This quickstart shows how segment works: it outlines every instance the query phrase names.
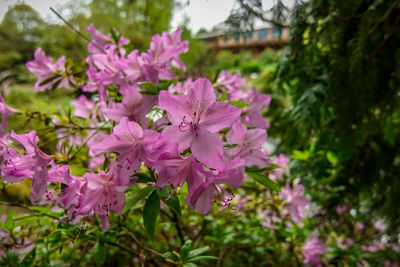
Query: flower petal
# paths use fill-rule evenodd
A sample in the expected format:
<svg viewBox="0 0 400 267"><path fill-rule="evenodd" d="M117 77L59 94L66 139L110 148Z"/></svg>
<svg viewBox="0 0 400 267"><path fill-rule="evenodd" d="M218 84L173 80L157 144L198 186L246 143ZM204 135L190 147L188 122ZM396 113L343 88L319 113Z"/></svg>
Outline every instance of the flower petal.
<svg viewBox="0 0 400 267"><path fill-rule="evenodd" d="M225 166L225 162L223 156L223 152L222 141L219 135L215 133L212 133L204 129L200 129L198 134L194 137L191 146L191 150L194 156L201 162L207 165L208 167L217 169L218 170L223 170Z"/></svg>
<svg viewBox="0 0 400 267"><path fill-rule="evenodd" d="M201 127L206 129L211 132L217 132L227 127L230 127L239 117L241 113L241 109L227 103L220 102L216 102L207 110L207 114L200 123Z"/></svg>

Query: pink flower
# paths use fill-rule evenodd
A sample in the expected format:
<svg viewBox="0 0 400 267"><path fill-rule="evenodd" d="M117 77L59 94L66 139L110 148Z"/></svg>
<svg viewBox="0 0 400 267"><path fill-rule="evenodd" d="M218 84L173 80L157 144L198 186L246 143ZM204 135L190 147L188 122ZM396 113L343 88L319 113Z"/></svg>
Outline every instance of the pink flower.
<svg viewBox="0 0 400 267"><path fill-rule="evenodd" d="M109 34L105 35L96 29L92 22L86 29L87 32L91 34L92 38L92 42L88 44L88 51L92 53L99 53L103 51L99 50L100 47L104 51L110 43L111 41L111 35Z"/></svg>
<svg viewBox="0 0 400 267"><path fill-rule="evenodd" d="M361 231L365 228L364 224L361 222L357 221L356 223L355 221L355 225L356 229L360 230Z"/></svg>
<svg viewBox="0 0 400 267"><path fill-rule="evenodd" d="M218 131L231 126L240 116L241 110L227 103L217 102L213 87L208 79L200 78L194 82L192 87L187 96L179 95L172 95L165 91L161 91L159 97L159 107L166 110L169 119L172 125L165 128L162 134L172 140L176 140L180 152L190 147L192 153L197 159L208 166L219 170L223 170L225 166L225 162L223 156L222 140L218 134Z"/></svg>
<svg viewBox="0 0 400 267"><path fill-rule="evenodd" d="M244 114L242 117L242 121L246 123L248 126L266 129L269 128L270 124L268 120L264 118L261 112L264 109L269 106L271 99L270 95L263 94L259 94L256 88L255 87L247 92L247 97L243 99L250 105L244 108Z"/></svg>
<svg viewBox="0 0 400 267"><path fill-rule="evenodd" d="M304 185L298 185L300 180L297 178L294 183L293 189L288 185L282 188L282 191L279 198L286 202L286 206L284 207L284 211L289 214L292 219L296 222L301 223L305 215L305 210L307 209L309 202L304 196Z"/></svg>
<svg viewBox="0 0 400 267"><path fill-rule="evenodd" d="M235 188L240 187L242 183L244 171L244 161L237 157L225 166L224 171L218 174L214 174L210 173L206 176L204 181L196 186L197 185L192 186L189 190L189 194L186 201L190 208L196 208L197 212L204 214L208 213L211 210L214 197L216 194L220 199L222 206L229 206L231 201L234 197L234 195L228 192L223 189L222 184L228 184ZM199 183L198 179L195 183Z"/></svg>
<svg viewBox="0 0 400 267"><path fill-rule="evenodd" d="M171 79L174 77L171 69L169 65L171 64L176 67L184 70L185 67L179 58L179 54L187 52L188 48L188 41L181 41L181 29L178 29L171 35L165 32L161 35L153 35L149 50L141 55L144 61L147 68L151 67L152 69L156 71L158 79L164 80Z"/></svg>
<svg viewBox="0 0 400 267"><path fill-rule="evenodd" d="M127 58L121 58L117 63L117 67L122 71L125 73L125 79L126 79L131 83L135 83L141 81L155 81L150 77L146 77L146 73L143 69L143 60L138 54L138 52L135 48L135 50L128 54Z"/></svg>
<svg viewBox="0 0 400 267"><path fill-rule="evenodd" d="M221 85L226 91L227 89L227 100L240 100L244 97L243 88L246 82L246 79L242 78L240 72L237 72L233 75L231 75L229 71L225 70L224 70L219 73L219 75L217 81L217 83Z"/></svg>
<svg viewBox="0 0 400 267"><path fill-rule="evenodd" d="M2 96L0 94L0 107L1 121L0 130L0 134L5 132L7 128L8 120L9 117L14 114L15 110L6 105Z"/></svg>
<svg viewBox="0 0 400 267"><path fill-rule="evenodd" d="M120 48L124 45L129 44L130 41L126 38L124 37L120 37L118 44L113 43L113 41L110 34L105 35L96 29L92 22L86 29L91 35L92 36L92 40L88 45L88 51L92 53L101 53L106 50L110 48L115 50L116 49L117 49L124 54L125 50Z"/></svg>
<svg viewBox="0 0 400 267"><path fill-rule="evenodd" d="M176 85L172 84L169 86L168 90L171 94L175 93L180 94L187 95L189 91L193 84L193 82L192 78L188 78L183 82L177 82L177 84Z"/></svg>
<svg viewBox="0 0 400 267"><path fill-rule="evenodd" d="M281 168L274 169L271 174L270 177L272 179L276 181L276 180L280 179L287 170L287 167L290 161L290 159L283 154L279 154L279 155L273 157L272 162L280 166Z"/></svg>
<svg viewBox="0 0 400 267"><path fill-rule="evenodd" d="M93 75L97 82L103 85L115 84L119 85L123 81L122 77L122 73L117 66L120 59L119 55L113 49L109 48L110 49L105 50L105 53L100 53L89 56L90 60L96 68L97 75Z"/></svg>
<svg viewBox="0 0 400 267"><path fill-rule="evenodd" d="M113 134L106 136L102 142L91 146L91 150L95 153L107 152L110 151L119 153L117 160L118 164L133 172L137 172L143 160L149 165L158 158L162 151L163 144L160 134L152 130L143 130L136 122L128 121L128 117L122 117L118 125L113 130Z"/></svg>
<svg viewBox="0 0 400 267"><path fill-rule="evenodd" d="M344 205L338 205L335 210L337 211L335 212L339 215L343 214L349 211L349 207L348 207Z"/></svg>
<svg viewBox="0 0 400 267"><path fill-rule="evenodd" d="M99 95L99 98L100 102L106 100L107 98L107 91L106 89L107 85L102 84L101 72L98 72L91 59L91 57L87 57L86 61L89 67L87 71L86 72L86 76L87 74L88 78L85 85L83 86L82 87L82 91L87 92L93 92L98 91Z"/></svg>
<svg viewBox="0 0 400 267"><path fill-rule="evenodd" d="M131 185L132 181L126 169L120 168L115 164L111 164L110 169L107 173L102 171L98 174L92 173L87 173L83 176L87 181L87 187L83 194L82 198L79 200L79 204L73 209L76 215L86 215L92 212L98 215L103 224L102 231L107 231L109 227L109 221L108 216L110 211L113 211L120 215L125 201L125 190Z"/></svg>
<svg viewBox="0 0 400 267"><path fill-rule="evenodd" d="M134 121L141 124L145 128L147 128L148 120L145 116L149 113L153 106L157 105L157 96L151 95L143 95L138 92L138 88L134 86L130 86L128 87L123 87L120 91L124 96L121 103L117 103L111 102L107 105L104 104L101 109L105 116L113 120L118 121L123 117L126 116L130 121Z"/></svg>
<svg viewBox="0 0 400 267"><path fill-rule="evenodd" d="M303 261L304 264L309 264L313 266L320 266L321 264L321 260L317 257L324 253L327 249L323 243L318 239L318 234L319 233L315 232L308 238L303 247L302 253L304 258Z"/></svg>
<svg viewBox="0 0 400 267"><path fill-rule="evenodd" d="M164 32L163 31L162 36L164 44L164 45L167 51L170 51L171 55L171 64L175 67L184 70L187 69L179 58L180 53L186 53L188 50L188 41L181 41L181 39L182 29L177 29L171 34Z"/></svg>
<svg viewBox="0 0 400 267"><path fill-rule="evenodd" d="M270 162L261 149L262 145L266 142L267 138L267 133L265 129L255 129L247 130L247 127L238 120L233 124L231 129L226 136L227 140L229 144L237 144L237 146L226 153L234 157L238 156L246 161L246 166L256 166L260 168L263 168L268 166Z"/></svg>
<svg viewBox="0 0 400 267"><path fill-rule="evenodd" d="M74 116L85 118L89 118L90 115L95 105L94 102L93 102L88 99L83 95L82 95L77 98L79 99L74 100L73 103L75 107L74 114Z"/></svg>
<svg viewBox="0 0 400 267"><path fill-rule="evenodd" d="M161 188L168 185L175 189L183 186L186 180L190 175L190 173L196 172L203 173L203 167L195 161L193 156L184 157L180 156L176 145L175 147L171 147L170 151L163 154L159 158L152 166L154 168L158 171L158 178L156 184L157 187Z"/></svg>
<svg viewBox="0 0 400 267"><path fill-rule="evenodd" d="M35 59L26 63L26 66L30 72L34 73L38 78L37 82L35 84L35 91L43 91L51 88L56 82L60 81L56 88L64 87L68 89L71 89L70 83L75 83L72 77L65 68L65 63L66 59L65 56L60 57L55 64L52 64L52 57L46 57L44 52L39 47L34 54ZM55 74L59 74L60 76L54 79L43 85L39 85L47 79L55 75Z"/></svg>
<svg viewBox="0 0 400 267"><path fill-rule="evenodd" d="M374 225L375 229L376 229L381 232L384 230L384 225L382 221L380 220L379 220L375 222Z"/></svg>
<svg viewBox="0 0 400 267"><path fill-rule="evenodd" d="M64 185L61 194L54 194L48 193L48 200L56 203L62 207L62 208L66 209L73 205L77 205L80 197L83 193L83 186L85 182L82 178L72 175L69 171L69 165L61 165L61 166L51 163L52 167L48 174L51 181L56 181Z"/></svg>
<svg viewBox="0 0 400 267"><path fill-rule="evenodd" d="M18 154L14 149L8 149L8 153L4 157L4 165L1 170L2 175L4 179L10 182L17 182L24 178L32 178L32 185L30 191L30 197L32 201L37 201L43 196L46 191L48 183L50 182L47 165L52 161L51 157L40 150L37 146L39 139L36 135L36 131L32 131L27 134L16 134L12 130L11 136L24 146L27 155Z"/></svg>

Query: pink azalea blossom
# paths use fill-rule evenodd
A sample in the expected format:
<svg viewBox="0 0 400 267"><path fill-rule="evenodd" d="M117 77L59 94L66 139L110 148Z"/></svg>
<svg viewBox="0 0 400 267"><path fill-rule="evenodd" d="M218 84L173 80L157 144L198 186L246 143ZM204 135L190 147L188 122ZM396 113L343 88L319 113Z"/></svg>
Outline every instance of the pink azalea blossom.
<svg viewBox="0 0 400 267"><path fill-rule="evenodd" d="M168 138L176 140L180 152L190 147L192 153L197 159L208 166L222 171L226 165L223 156L223 150L221 137L219 136L218 131L231 126L240 116L241 110L227 103L217 102L213 87L208 79L200 78L194 82L192 87L187 96L181 95L172 95L165 91L161 91L159 97L159 107L166 110L169 119L172 125L165 128L162 134Z"/></svg>
<svg viewBox="0 0 400 267"><path fill-rule="evenodd" d="M108 216L110 211L113 211L120 215L125 201L125 190L130 186L133 181L129 176L129 174L125 168L120 168L115 164L111 164L109 172L102 171L98 174L92 173L86 173L83 177L87 182L87 187L77 206L73 208L75 215L85 215L94 213L97 214L102 222L102 231L107 231L109 227L109 221Z"/></svg>
<svg viewBox="0 0 400 267"><path fill-rule="evenodd" d="M242 117L242 121L248 125L252 127L262 128L264 129L269 128L270 124L268 120L264 118L261 112L264 109L269 106L271 99L270 95L263 94L259 94L256 88L254 87L247 92L247 96L243 100L249 104L248 106L244 108L244 114Z"/></svg>
<svg viewBox="0 0 400 267"><path fill-rule="evenodd" d="M48 176L51 181L56 181L66 186L62 190L61 194L52 194L48 192L48 200L54 202L63 208L66 209L73 205L77 205L80 197L83 193L83 186L85 183L83 179L79 177L72 175L69 171L69 165L58 165L51 163L52 167L48 173Z"/></svg>
<svg viewBox="0 0 400 267"><path fill-rule="evenodd" d="M147 77L145 71L143 71L143 59L138 55L138 51L136 49L129 53L127 57L128 58L121 58L117 64L118 68L125 73L125 79L126 79L131 83L135 83L141 81L154 81L151 77Z"/></svg>
<svg viewBox="0 0 400 267"><path fill-rule="evenodd" d="M106 100L107 98L107 85L106 85L102 83L101 72L98 72L91 59L91 57L87 57L86 61L89 67L87 71L86 72L87 77L88 75L88 80L87 80L85 85L82 86L82 91L87 92L93 92L98 91L99 95L99 98L100 102Z"/></svg>
<svg viewBox="0 0 400 267"><path fill-rule="evenodd" d="M262 145L266 142L267 138L267 132L263 129L254 129L248 130L246 126L244 125L238 120L233 124L231 129L226 136L227 140L229 144L238 144L234 149L228 150L227 154L234 157L238 156L246 161L246 166L256 166L260 168L263 168L268 166L270 162L261 149Z"/></svg>
<svg viewBox="0 0 400 267"><path fill-rule="evenodd" d="M356 223L355 221L355 225L356 229L360 230L361 231L365 228L364 224L361 222L357 221Z"/></svg>
<svg viewBox="0 0 400 267"><path fill-rule="evenodd" d="M197 172L203 172L203 167L195 161L194 156L181 157L176 146L171 149L170 153L163 153L159 158L152 166L154 168L158 171L158 178L156 184L157 187L161 188L168 185L175 189L179 187L183 186L186 180L190 175L190 173Z"/></svg>
<svg viewBox="0 0 400 267"><path fill-rule="evenodd" d="M162 151L163 144L160 134L152 130L144 130L135 122L129 121L127 117L122 117L118 125L113 130L113 134L107 136L99 143L92 146L91 149L94 153L98 153L111 151L120 153L117 159L118 164L134 172L138 171L140 166L143 161L150 165L155 160L156 160Z"/></svg>
<svg viewBox="0 0 400 267"><path fill-rule="evenodd" d="M189 188L189 195L186 201L190 208L196 208L197 212L204 214L208 213L211 210L214 197L216 195L219 197L221 202L224 207L230 205L230 201L235 197L231 193L227 192L223 189L222 184L228 184L235 188L237 188L241 186L244 175L244 166L245 162L238 157L235 157L231 162L227 164L223 172L221 172L218 174L209 174L202 183L197 186L195 185Z"/></svg>
<svg viewBox="0 0 400 267"><path fill-rule="evenodd" d="M380 220L379 220L375 222L374 225L375 229L376 229L381 232L384 230L384 225L382 221Z"/></svg>
<svg viewBox="0 0 400 267"><path fill-rule="evenodd" d="M349 207L344 205L338 205L335 210L337 211L335 212L339 215L343 214L349 211Z"/></svg>
<svg viewBox="0 0 400 267"><path fill-rule="evenodd" d="M52 57L46 57L44 53L41 48L37 48L34 54L35 59L26 63L26 66L30 72L34 73L38 78L35 84L35 91L43 91L51 88L57 81L62 80L57 86L57 88L64 87L68 89L71 89L70 83L75 83L71 75L66 72L65 65L66 60L65 56L60 57L55 64L52 64ZM40 84L47 79L55 75L55 74L59 74L60 76L45 84L40 86Z"/></svg>
<svg viewBox="0 0 400 267"><path fill-rule="evenodd" d="M227 100L240 100L244 97L243 88L246 82L246 79L242 78L240 72L237 72L233 75L231 75L229 71L225 70L224 70L219 73L219 75L217 81L217 83L221 85L223 89L227 90Z"/></svg>
<svg viewBox="0 0 400 267"><path fill-rule="evenodd" d="M293 188L291 188L289 184L282 188L282 193L281 191L280 197L286 204L284 208L284 211L289 214L292 219L297 223L301 223L305 215L305 212L308 206L309 202L304 195L304 186L298 184L300 180L297 178L294 183Z"/></svg>
<svg viewBox="0 0 400 267"><path fill-rule="evenodd" d="M153 69L158 73L157 78L163 80L172 79L174 76L170 67L168 66L171 64L176 67L184 70L185 67L179 58L179 54L187 52L188 48L188 41L181 41L181 29L178 29L171 35L165 32L161 35L153 35L149 50L141 55L144 61L147 68L151 67Z"/></svg>
<svg viewBox="0 0 400 267"><path fill-rule="evenodd" d="M186 70L186 68L183 63L179 58L180 53L186 53L188 50L188 41L181 41L181 39L182 29L177 29L171 34L164 32L162 34L163 41L164 43L165 49L171 53L171 64L175 67L179 69Z"/></svg>
<svg viewBox="0 0 400 267"><path fill-rule="evenodd" d="M8 122L8 118L15 113L15 110L6 105L2 96L0 94L0 110L1 118L0 133L4 133L6 131Z"/></svg>
<svg viewBox="0 0 400 267"><path fill-rule="evenodd" d="M304 258L303 261L304 264L309 264L313 266L321 266L321 261L319 258L320 255L324 253L327 249L325 245L318 239L318 233L314 232L307 240L304 245L303 248L302 253Z"/></svg>
<svg viewBox="0 0 400 267"><path fill-rule="evenodd" d="M123 117L126 116L130 121L134 121L141 124L143 128L147 128L148 120L145 116L149 113L153 106L157 105L157 96L151 95L143 95L138 92L138 86L129 86L121 89L121 92L124 96L121 103L117 103L111 102L107 105L103 104L101 109L105 116L113 120L118 121Z"/></svg>
<svg viewBox="0 0 400 267"><path fill-rule="evenodd" d="M365 245L363 245L361 246L361 250L365 252L369 252L373 253L378 251L384 249L385 245L381 242L374 242L374 244L369 246Z"/></svg>
<svg viewBox="0 0 400 267"><path fill-rule="evenodd" d="M86 28L87 32L91 34L92 37L92 41L88 44L88 51L92 53L99 53L103 51L99 50L100 47L104 51L110 43L111 41L111 35L109 34L105 35L94 27L93 23Z"/></svg>
<svg viewBox="0 0 400 267"><path fill-rule="evenodd" d="M171 94L175 93L180 94L187 95L189 91L193 84L193 82L192 78L188 78L183 82L177 82L177 84L176 85L172 84L169 86L168 90Z"/></svg>
<svg viewBox="0 0 400 267"><path fill-rule="evenodd" d="M93 77L95 77L97 82L103 85L115 84L119 85L123 79L122 78L122 74L117 65L120 59L119 55L112 49L108 49L103 53L94 54L88 58L94 63L92 64L96 67L97 75Z"/></svg>
<svg viewBox="0 0 400 267"><path fill-rule="evenodd" d="M272 162L275 164L279 165L281 168L274 169L271 174L270 177L271 179L276 181L276 180L280 179L287 170L287 167L290 161L290 159L283 154L279 154L279 155L273 157Z"/></svg>
<svg viewBox="0 0 400 267"><path fill-rule="evenodd" d="M95 105L92 101L88 99L83 95L82 95L77 98L77 99L73 101L74 107L75 105L74 116L85 118L89 118L93 109Z"/></svg>
<svg viewBox="0 0 400 267"><path fill-rule="evenodd" d="M113 41L110 34L105 35L94 27L93 23L86 28L86 29L92 37L92 41L88 44L88 51L92 53L101 53L110 48L114 49L118 49L120 51L126 51L120 48L124 45L129 44L130 40L124 37L120 37L118 44L113 43Z"/></svg>
<svg viewBox="0 0 400 267"><path fill-rule="evenodd" d="M27 134L16 134L12 130L11 136L24 146L27 155L18 154L14 149L8 149L8 153L4 157L4 165L1 170L2 175L4 179L10 182L19 182L21 179L32 178L32 184L30 192L30 197L32 201L37 201L43 196L46 191L49 181L47 165L52 161L51 157L40 150L37 146L39 139L36 135L36 131L31 131Z"/></svg>

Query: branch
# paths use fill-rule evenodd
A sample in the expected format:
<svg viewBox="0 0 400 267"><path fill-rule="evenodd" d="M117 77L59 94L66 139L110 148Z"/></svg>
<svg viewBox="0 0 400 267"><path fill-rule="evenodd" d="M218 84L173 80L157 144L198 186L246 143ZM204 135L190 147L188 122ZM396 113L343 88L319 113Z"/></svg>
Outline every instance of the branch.
<svg viewBox="0 0 400 267"><path fill-rule="evenodd" d="M50 6L50 10L59 18L72 30L79 36L81 37L89 43L93 45L103 53L105 53L105 51L95 43L86 36L79 31L71 24L67 21L56 11L51 7Z"/></svg>
<svg viewBox="0 0 400 267"><path fill-rule="evenodd" d="M381 19L368 31L368 35L372 34L379 26L381 24L388 18L391 13L395 8L396 6L400 4L400 1L398 0L394 2L387 11Z"/></svg>

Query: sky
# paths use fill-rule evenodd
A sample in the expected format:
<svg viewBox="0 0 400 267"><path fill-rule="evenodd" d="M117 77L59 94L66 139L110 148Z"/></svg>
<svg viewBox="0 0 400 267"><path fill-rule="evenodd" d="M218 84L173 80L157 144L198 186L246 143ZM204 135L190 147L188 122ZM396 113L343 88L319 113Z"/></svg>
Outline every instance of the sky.
<svg viewBox="0 0 400 267"><path fill-rule="evenodd" d="M196 33L201 27L210 30L214 26L224 21L228 17L230 12L234 5L235 0L177 0L183 3L190 2L184 8L175 12L172 22L172 28L176 28L184 19L186 15L190 20L189 27ZM49 9L49 7L54 7L57 11L57 7L69 1L67 0L0 0L0 22L8 9L8 8L17 3L24 2L32 7L41 14L42 17L54 20L54 16ZM263 5L267 7L272 5L273 0L265 0ZM291 0L287 0L288 2L292 2Z"/></svg>

